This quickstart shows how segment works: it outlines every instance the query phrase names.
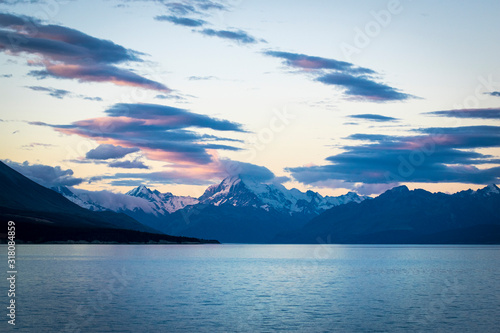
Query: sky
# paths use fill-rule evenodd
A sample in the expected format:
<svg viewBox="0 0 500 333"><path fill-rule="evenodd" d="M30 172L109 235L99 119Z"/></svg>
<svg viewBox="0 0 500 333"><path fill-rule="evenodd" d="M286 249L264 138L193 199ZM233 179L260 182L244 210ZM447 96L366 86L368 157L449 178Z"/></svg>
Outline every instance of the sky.
<svg viewBox="0 0 500 333"><path fill-rule="evenodd" d="M285 187L316 191L324 195L340 195L351 191L372 196L398 185L450 193L500 182L500 26L498 1L425 1L397 0L382 1L136 0L125 1L31 0L0 0L0 160L44 186L73 186L80 189L125 192L141 184L179 195L201 196L206 187L230 176L244 175L266 183L282 183Z"/></svg>

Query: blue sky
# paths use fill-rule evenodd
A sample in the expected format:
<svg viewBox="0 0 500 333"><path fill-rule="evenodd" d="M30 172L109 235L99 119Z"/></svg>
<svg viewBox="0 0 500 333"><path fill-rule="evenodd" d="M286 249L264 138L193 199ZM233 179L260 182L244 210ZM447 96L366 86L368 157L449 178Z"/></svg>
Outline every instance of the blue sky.
<svg viewBox="0 0 500 333"><path fill-rule="evenodd" d="M67 185L94 190L126 191L140 183L177 194L199 196L207 186L234 174L247 174L262 181L337 195L353 190L363 194L377 194L398 184L450 192L497 183L500 176L500 67L498 63L500 29L498 1L467 2L463 1L245 1L241 0L141 1L12 1L0 3L0 87L2 94L0 114L1 160L46 186Z"/></svg>

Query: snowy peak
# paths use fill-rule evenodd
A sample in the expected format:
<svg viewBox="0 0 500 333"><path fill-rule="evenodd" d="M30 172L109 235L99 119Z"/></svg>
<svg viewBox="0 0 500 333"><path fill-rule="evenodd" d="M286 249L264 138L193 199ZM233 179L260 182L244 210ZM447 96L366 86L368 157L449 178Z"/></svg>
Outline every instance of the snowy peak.
<svg viewBox="0 0 500 333"><path fill-rule="evenodd" d="M230 204L234 206L258 206L262 204L257 197L239 177L228 177L222 181L219 185L211 185L199 199L200 202L206 204L211 204L217 206L225 204Z"/></svg>
<svg viewBox="0 0 500 333"><path fill-rule="evenodd" d="M487 192L487 193L494 194L500 194L500 190L495 184L491 184L487 186L484 190L488 191Z"/></svg>
<svg viewBox="0 0 500 333"><path fill-rule="evenodd" d="M478 195L484 196L486 197L490 196L499 195L500 194L500 190L495 184L491 184L482 189L476 190L478 191L473 192L473 194Z"/></svg>
<svg viewBox="0 0 500 333"><path fill-rule="evenodd" d="M199 199L201 203L215 205L217 206L227 204L240 207L250 207L261 208L268 211L272 209L289 214L318 214L325 210L338 205L350 202L359 202L365 199L352 192L339 197L323 197L319 194L312 191L302 192L296 189L287 190L282 184L265 184L257 182L251 179L244 179L237 177L230 177L225 179L218 185L211 185Z"/></svg>
<svg viewBox="0 0 500 333"><path fill-rule="evenodd" d="M156 191L151 191L150 189L143 185L138 186L138 187L131 190L126 193L126 195L143 198L148 199L157 199L159 192L155 190Z"/></svg>
<svg viewBox="0 0 500 333"><path fill-rule="evenodd" d="M87 196L83 196L75 194L72 190L65 186L58 186L56 187L52 187L51 189L56 192L62 195L67 199L81 207L88 209L92 211L105 211L109 209Z"/></svg>
<svg viewBox="0 0 500 333"><path fill-rule="evenodd" d="M105 191L96 192L77 190L73 191L66 187L60 186L52 189L79 206L95 211L102 211L109 210L126 213L131 212L141 212L158 216L164 216L184 208L189 205L193 205L198 203L197 199L191 197L179 196L175 196L170 193L162 193L156 190L152 190L142 185L124 194L116 193Z"/></svg>
<svg viewBox="0 0 500 333"><path fill-rule="evenodd" d="M186 196L174 196L171 192L162 193L157 190L151 190L144 185L140 185L125 194L129 196L141 198L146 200L150 202L153 210L157 213L161 215L166 215L174 212L178 210L183 208L188 205L193 205L198 203L198 200L194 198Z"/></svg>

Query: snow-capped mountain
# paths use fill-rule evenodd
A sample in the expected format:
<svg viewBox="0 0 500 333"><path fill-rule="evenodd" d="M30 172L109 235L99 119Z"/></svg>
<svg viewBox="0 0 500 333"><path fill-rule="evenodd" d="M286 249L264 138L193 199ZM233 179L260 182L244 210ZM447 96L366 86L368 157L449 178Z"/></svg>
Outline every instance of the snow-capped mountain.
<svg viewBox="0 0 500 333"><path fill-rule="evenodd" d="M170 193L161 193L156 190L153 191L142 185L124 194L116 193L105 191L98 191L94 192L76 189L71 189L61 186L52 189L66 197L66 198L82 207L96 211L112 210L110 211L121 212L131 215L130 213L141 213L158 217L167 215L183 208L188 205L192 205L198 203L197 199L191 197L175 196Z"/></svg>
<svg viewBox="0 0 500 333"><path fill-rule="evenodd" d="M485 198L495 196L500 194L500 189L494 184L490 184L485 187L477 190L472 190L472 189L461 191L455 194L455 196L464 197L473 196L471 197L480 198Z"/></svg>
<svg viewBox="0 0 500 333"><path fill-rule="evenodd" d="M155 211L164 215L172 213L189 205L193 205L198 203L198 199L192 197L186 196L174 196L171 192L163 193L156 190L151 190L145 186L142 185L126 193L126 195L130 196L144 199L151 203Z"/></svg>
<svg viewBox="0 0 500 333"><path fill-rule="evenodd" d="M218 206L223 205L230 205L238 207L249 207L260 208L268 211L272 209L290 214L294 214L298 213L310 215L316 215L332 207L351 202L362 202L367 197L359 197L354 191L338 197L323 196L313 191L302 192L296 189L287 190L282 184L263 184L247 178L233 177L228 177L219 184L210 186L199 199L200 203Z"/></svg>
<svg viewBox="0 0 500 333"><path fill-rule="evenodd" d="M489 197L487 196L492 196L500 194L500 189L494 184L490 184L486 187L481 189L479 189L473 193L476 195L482 196Z"/></svg>
<svg viewBox="0 0 500 333"><path fill-rule="evenodd" d="M362 197L353 192L337 197L324 196L312 191L302 192L296 189L287 190L282 184L262 184L251 179L236 177L228 177L219 184L210 186L201 197L197 199L189 196L176 196L171 193L162 193L157 190L152 190L143 185L133 189L124 194L101 191L94 192L64 187L58 187L53 189L81 207L96 211L110 210L124 213L150 225L154 221L160 219L188 206L199 204L218 206L229 205L236 207L251 207L261 209L268 212L272 210L290 215L299 214L315 216L332 207L351 202L360 202L367 198ZM155 226L159 221L154 222Z"/></svg>
<svg viewBox="0 0 500 333"><path fill-rule="evenodd" d="M101 205L97 202L91 199L88 194L84 193L77 195L66 186L58 186L56 187L52 187L51 189L56 192L62 195L67 199L81 207L88 209L92 211L105 211L110 209L105 207Z"/></svg>

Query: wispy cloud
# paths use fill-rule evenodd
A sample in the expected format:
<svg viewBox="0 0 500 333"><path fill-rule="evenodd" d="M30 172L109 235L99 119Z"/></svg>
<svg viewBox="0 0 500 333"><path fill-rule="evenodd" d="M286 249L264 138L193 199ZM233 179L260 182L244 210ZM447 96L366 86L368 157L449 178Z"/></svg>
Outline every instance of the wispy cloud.
<svg viewBox="0 0 500 333"><path fill-rule="evenodd" d="M45 92L49 95L58 99L62 99L66 97L79 98L86 100L95 101L102 101L102 98L98 97L91 97L79 94L75 94L67 90L48 87L36 86L27 86L25 87L34 91Z"/></svg>
<svg viewBox="0 0 500 333"><path fill-rule="evenodd" d="M9 5L26 4L31 4L44 3L48 1L46 0L2 0L0 3L3 4Z"/></svg>
<svg viewBox="0 0 500 333"><path fill-rule="evenodd" d="M354 64L338 60L312 56L296 53L276 51L264 51L265 55L281 59L286 66L297 69L308 74L313 75L314 80L329 85L339 86L344 89L344 93L355 100L364 101L378 102L401 101L416 97L402 92L379 81L378 73L371 69L355 66Z"/></svg>
<svg viewBox="0 0 500 333"><path fill-rule="evenodd" d="M245 44L252 44L257 43L260 41L250 35L246 32L242 30L237 30L233 31L229 30L220 30L208 29L204 29L198 32L202 33L201 34L212 37L218 37L224 39L230 40L238 43ZM266 41L260 40L262 42Z"/></svg>
<svg viewBox="0 0 500 333"><path fill-rule="evenodd" d="M500 91L495 91L491 92L487 92L484 94L487 94L491 96L498 97L500 97Z"/></svg>
<svg viewBox="0 0 500 333"><path fill-rule="evenodd" d="M171 12L178 15L187 15L195 13L199 13L198 12L194 6L194 5L188 3L176 2L164 2L163 5Z"/></svg>
<svg viewBox="0 0 500 333"><path fill-rule="evenodd" d="M228 10L228 7L224 4L220 2L218 2L207 0L195 0L197 7L202 10L206 11L213 10L224 11Z"/></svg>
<svg viewBox="0 0 500 333"><path fill-rule="evenodd" d="M337 70L345 73L358 74L375 74L375 71L370 69L356 66L351 63L337 60L296 53L277 51L265 51L264 54L270 56L282 59L285 65L307 71L308 70Z"/></svg>
<svg viewBox="0 0 500 333"><path fill-rule="evenodd" d="M39 143L32 143L30 144L29 144L21 146L21 149L30 150L37 148L50 148L55 147L55 146L51 144Z"/></svg>
<svg viewBox="0 0 500 333"><path fill-rule="evenodd" d="M384 116L376 114L359 114L355 115L351 115L347 117L355 119L360 119L372 121L381 122L385 122L398 121L398 119L396 118Z"/></svg>
<svg viewBox="0 0 500 333"><path fill-rule="evenodd" d="M500 119L500 108L488 108L484 109L461 109L438 111L429 112L423 113L430 115L447 117L460 118L465 118L488 119Z"/></svg>
<svg viewBox="0 0 500 333"><path fill-rule="evenodd" d="M175 0L171 1L166 1L161 1L164 7L170 12L174 14L181 15L187 15L200 14L205 13L211 11L225 11L229 9L223 2L219 1L201 0L179 1ZM152 1L150 0L144 0L147 1Z"/></svg>
<svg viewBox="0 0 500 333"><path fill-rule="evenodd" d="M15 55L27 54L35 57L28 62L34 66L40 66L45 69L31 71L30 75L40 79L48 77L74 79L84 82L109 82L119 85L138 87L166 92L171 90L161 83L147 79L129 70L115 66L127 62L142 62L142 53L128 49L111 41L93 37L77 30L57 25L46 25L34 18L10 14L0 13L0 52L8 52Z"/></svg>
<svg viewBox="0 0 500 333"><path fill-rule="evenodd" d="M481 184L496 183L500 180L500 167L484 168L488 164L498 164L499 160L498 156L487 155L473 150L484 148L500 147L500 127L490 126L472 126L468 127L444 128L432 128L415 130L421 135L407 136L397 136L366 134L349 135L348 139L369 142L343 147L345 151L339 154L331 156L326 159L329 163L325 165L288 168L296 180L305 184L312 184L319 185L334 181L353 187L355 183L374 184L385 184L401 182L452 182Z"/></svg>
<svg viewBox="0 0 500 333"><path fill-rule="evenodd" d="M10 74L4 74L0 75L1 78L10 78L14 75Z"/></svg>
<svg viewBox="0 0 500 333"><path fill-rule="evenodd" d="M62 99L72 93L71 92L66 90L39 86L28 86L25 88L28 88L34 91L40 91L48 93L48 95L60 99Z"/></svg>
<svg viewBox="0 0 500 333"><path fill-rule="evenodd" d="M172 16L160 15L162 16L157 16L156 15L155 20L160 21L165 21L170 22L174 24L189 27L198 27L202 26L206 24L206 21L199 19L194 19L183 17Z"/></svg>
<svg viewBox="0 0 500 333"><path fill-rule="evenodd" d="M190 76L188 79L192 81L211 80L217 80L218 78L214 76Z"/></svg>
<svg viewBox="0 0 500 333"><path fill-rule="evenodd" d="M214 13L219 13L231 10L228 4L220 1L200 0L194 0L190 1L160 1L164 8L166 8L170 15L159 15L154 18L155 20L169 22L181 26L194 28L192 31L206 36L219 38L245 45L247 44L266 43L265 39L257 39L244 30L231 28L227 29L215 29L207 28L200 30L195 28L200 28L210 24L206 19L210 19ZM150 0L143 0L149 2Z"/></svg>

